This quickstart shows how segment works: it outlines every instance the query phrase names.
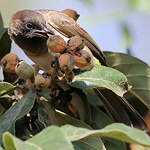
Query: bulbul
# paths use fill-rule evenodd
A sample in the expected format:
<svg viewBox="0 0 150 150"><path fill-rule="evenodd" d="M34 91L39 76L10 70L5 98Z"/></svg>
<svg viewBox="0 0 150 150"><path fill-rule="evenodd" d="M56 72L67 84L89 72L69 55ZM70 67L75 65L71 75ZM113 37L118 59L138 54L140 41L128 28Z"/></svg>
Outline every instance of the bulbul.
<svg viewBox="0 0 150 150"><path fill-rule="evenodd" d="M50 35L58 35L62 37L67 41L71 37L72 37L76 35L80 36L84 41L88 50L90 50L95 57L98 58L102 65L106 65L106 61L104 56L102 52L95 42L88 33L77 24L76 21L67 15L61 12L52 10L40 10L36 11L30 10L22 10L17 12L11 17L10 24L8 31L8 32L10 36L15 42L25 53L28 57L40 67L40 69L47 71L50 69L50 65L52 60L55 59L52 53L48 53L48 49L46 41Z"/></svg>
<svg viewBox="0 0 150 150"><path fill-rule="evenodd" d="M74 10L70 9L66 9L61 11L63 13L64 13L76 21L79 17L80 15Z"/></svg>
<svg viewBox="0 0 150 150"><path fill-rule="evenodd" d="M24 51L26 55L38 65L40 69L47 71L51 69L50 65L53 60L55 60L55 54L48 51L47 42L48 37L52 35L58 35L62 37L65 41L68 41L70 37L76 36L80 36L84 41L86 49L90 52L99 60L102 65L107 65L106 62L105 58L102 52L95 42L88 33L77 24L75 20L70 17L66 14L62 12L51 10L39 10L35 11L31 10L22 10L17 12L11 17L10 24L8 31L8 32L10 36L20 48ZM136 120L136 122L140 128L144 129L147 127L146 126L141 117L132 107L132 106L126 102L123 101L127 101L118 96L113 93L115 99L113 102L111 96L106 93L110 93L109 92L105 92L98 90L98 94L101 98L105 100L106 98L106 106L108 106L108 110L110 107L110 112L114 119L118 122L122 122L127 124L130 125L130 120L126 115L124 119L122 114L121 118L120 115L124 111L128 110L128 112L133 114L132 118L131 119ZM120 107L121 112L115 111L118 109L117 107ZM115 102L115 104L112 103Z"/></svg>

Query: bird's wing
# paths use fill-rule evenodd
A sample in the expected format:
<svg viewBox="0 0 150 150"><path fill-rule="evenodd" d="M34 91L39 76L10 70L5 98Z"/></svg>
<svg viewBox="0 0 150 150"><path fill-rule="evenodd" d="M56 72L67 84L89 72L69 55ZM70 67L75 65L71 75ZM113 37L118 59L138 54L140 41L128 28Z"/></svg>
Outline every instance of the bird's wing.
<svg viewBox="0 0 150 150"><path fill-rule="evenodd" d="M106 65L106 62L104 54L102 52L98 46L89 34L76 23L72 18L65 14L57 11L49 10L38 10L38 12L42 14L44 17L47 23L47 26L49 26L49 28L54 28L58 32L62 34L67 37L71 37L77 35L78 35L83 38L84 41L87 46L92 52L95 57L98 58L102 65Z"/></svg>

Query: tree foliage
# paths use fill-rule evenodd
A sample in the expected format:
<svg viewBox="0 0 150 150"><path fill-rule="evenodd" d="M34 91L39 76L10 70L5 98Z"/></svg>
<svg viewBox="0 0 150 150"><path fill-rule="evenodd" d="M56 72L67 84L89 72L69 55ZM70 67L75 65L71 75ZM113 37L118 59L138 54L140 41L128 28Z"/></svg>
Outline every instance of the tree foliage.
<svg viewBox="0 0 150 150"><path fill-rule="evenodd" d="M4 80L0 82L0 143L1 145L0 150L4 148L7 150L40 150L44 149L85 150L114 150L119 148L119 150L127 150L127 143L137 144L142 146L144 148L150 148L150 138L145 131L143 131L134 127L126 126L134 122L134 121L130 115L126 110L131 105L127 102L125 103L126 109L121 109L124 101L120 102L119 101L125 98L131 103L136 99L135 103L140 103L140 105L134 105L135 109L132 113L137 110L143 115L147 113L149 109L150 100L149 97L149 66L144 62L134 57L125 54L110 52L105 52L108 67L96 65L90 70L86 71L81 71L75 70L75 77L71 83L65 80L57 81L57 93L54 97L51 94L52 87L38 89L28 80L21 79L14 73L9 73L3 70ZM0 31L0 59L10 52L10 47L11 43L6 29L1 26ZM119 117L116 109L121 110L120 114L122 117L117 124L115 118ZM109 107L108 106L112 103L107 103L117 97L118 101L113 101L117 103ZM124 117L128 119L126 121L127 125L123 124ZM141 104L145 109L139 110ZM114 116L110 115L114 112ZM138 115L138 112L133 115Z"/></svg>

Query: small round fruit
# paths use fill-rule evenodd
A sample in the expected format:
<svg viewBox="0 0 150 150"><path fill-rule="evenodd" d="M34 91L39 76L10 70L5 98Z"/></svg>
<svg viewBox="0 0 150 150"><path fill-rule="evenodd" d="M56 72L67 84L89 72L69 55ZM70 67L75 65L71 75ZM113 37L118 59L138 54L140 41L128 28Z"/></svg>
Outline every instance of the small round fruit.
<svg viewBox="0 0 150 150"><path fill-rule="evenodd" d="M91 57L92 57L87 51L83 50L79 51L79 52L72 55L74 57L76 64L76 66L82 69L83 67L83 69L86 68L92 68L93 66L93 61Z"/></svg>
<svg viewBox="0 0 150 150"><path fill-rule="evenodd" d="M67 43L65 41L61 36L57 35L52 35L51 37L50 35L47 41L47 45L50 51L54 53L61 53L65 51L67 47Z"/></svg>
<svg viewBox="0 0 150 150"><path fill-rule="evenodd" d="M85 45L83 39L79 36L74 36L70 38L67 45L67 51L68 51L72 53L76 51L78 51L84 48Z"/></svg>
<svg viewBox="0 0 150 150"><path fill-rule="evenodd" d="M15 73L15 68L19 61L19 59L17 55L13 53L10 53L6 55L1 59L1 64L4 72L13 73Z"/></svg>
<svg viewBox="0 0 150 150"><path fill-rule="evenodd" d="M41 90L45 88L48 88L49 87L51 83L51 79L50 76L46 76L43 74L44 75L38 74L35 76L35 80L34 83L35 87L37 90Z"/></svg>
<svg viewBox="0 0 150 150"><path fill-rule="evenodd" d="M61 55L60 56L58 60L59 64L59 66L60 70L65 73L66 72L70 72L74 69L75 65L75 59L74 58L71 54L65 53Z"/></svg>
<svg viewBox="0 0 150 150"><path fill-rule="evenodd" d="M30 79L34 76L34 70L32 66L28 64L24 61L19 62L16 66L15 71L16 73L20 78L25 80Z"/></svg>

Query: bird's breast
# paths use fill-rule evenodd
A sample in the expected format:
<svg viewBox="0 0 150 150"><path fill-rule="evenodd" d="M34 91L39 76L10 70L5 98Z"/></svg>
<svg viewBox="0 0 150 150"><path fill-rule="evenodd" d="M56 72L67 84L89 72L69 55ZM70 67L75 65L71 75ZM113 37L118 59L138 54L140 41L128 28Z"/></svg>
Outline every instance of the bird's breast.
<svg viewBox="0 0 150 150"><path fill-rule="evenodd" d="M41 70L48 71L51 69L51 62L55 59L54 56L49 53L47 53L40 55L32 55L31 53L29 54L28 52L24 51L27 56L37 65L38 65L38 66Z"/></svg>

